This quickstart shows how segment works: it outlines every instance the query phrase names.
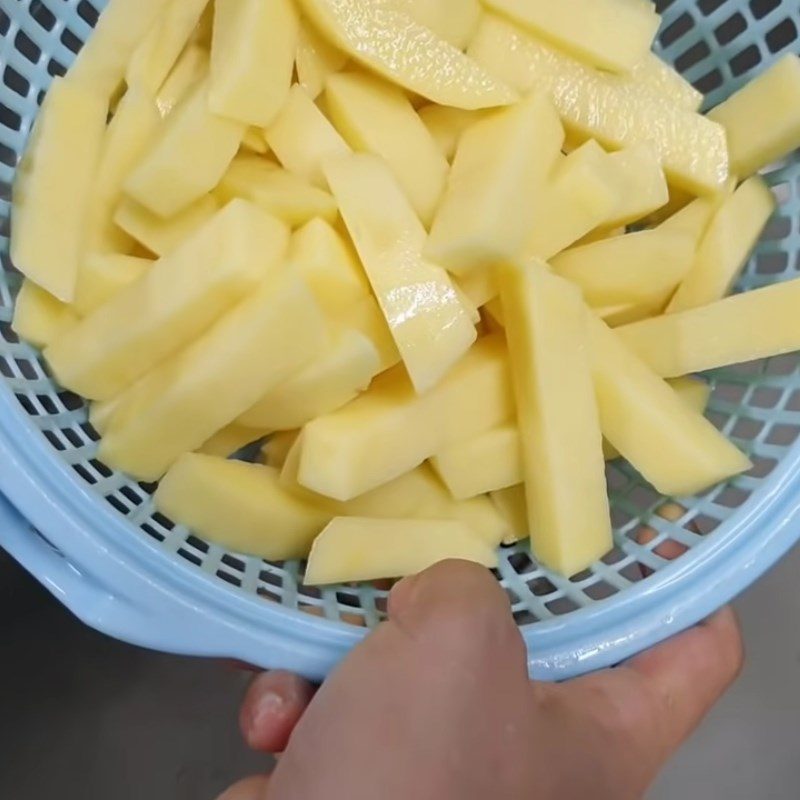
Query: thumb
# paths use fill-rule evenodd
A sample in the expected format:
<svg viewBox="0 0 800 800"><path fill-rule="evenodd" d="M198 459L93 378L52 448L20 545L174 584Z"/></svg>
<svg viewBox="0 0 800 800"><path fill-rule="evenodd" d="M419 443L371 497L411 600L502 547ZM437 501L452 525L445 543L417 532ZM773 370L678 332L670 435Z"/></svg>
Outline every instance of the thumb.
<svg viewBox="0 0 800 800"><path fill-rule="evenodd" d="M463 766L487 747L487 736L523 726L520 698L529 691L524 644L513 619L507 597L489 571L472 563L452 561L437 565L418 576L400 583L390 597L389 618L352 654L321 689L292 736L288 748L272 778L271 792L279 800L337 797L357 798L381 796L385 800L414 794L413 786L443 780L457 788L465 779ZM491 796L494 787L467 785L459 797ZM370 743L370 760L364 763L364 743ZM332 785L341 793L329 794ZM442 753L450 756L442 764Z"/></svg>

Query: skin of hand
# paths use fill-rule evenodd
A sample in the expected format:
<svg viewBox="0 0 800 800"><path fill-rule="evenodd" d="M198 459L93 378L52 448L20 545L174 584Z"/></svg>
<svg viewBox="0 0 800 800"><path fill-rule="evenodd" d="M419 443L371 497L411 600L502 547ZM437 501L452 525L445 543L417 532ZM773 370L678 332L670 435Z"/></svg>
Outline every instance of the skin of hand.
<svg viewBox="0 0 800 800"><path fill-rule="evenodd" d="M262 674L253 682L241 711L241 726L248 745L262 752L283 753L272 776L252 778L231 788L220 800L430 800L567 800L590 797L594 800L635 800L642 797L670 756L682 744L741 671L744 651L736 617L728 608L697 627L616 668L561 684L532 683L527 675L525 646L513 619L507 597L488 570L463 562L446 562L398 584L390 595L389 617L316 692L299 678L283 673Z"/></svg>

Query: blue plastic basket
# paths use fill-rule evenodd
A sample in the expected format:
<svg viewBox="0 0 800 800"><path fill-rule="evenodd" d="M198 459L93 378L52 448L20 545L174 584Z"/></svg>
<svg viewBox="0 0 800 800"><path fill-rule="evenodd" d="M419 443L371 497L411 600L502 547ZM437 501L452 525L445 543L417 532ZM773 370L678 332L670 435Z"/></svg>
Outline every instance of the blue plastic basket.
<svg viewBox="0 0 800 800"><path fill-rule="evenodd" d="M18 339L9 327L20 277L8 260L9 199L16 166L50 77L63 72L89 34L104 0L0 0L0 389L0 543L83 621L117 638L164 651L235 658L261 666L292 669L313 678L322 678L384 615L386 593L371 587L304 588L301 563L271 564L211 545L154 512L150 488L112 471L96 460L96 442L82 400L53 384L36 350ZM502 551L499 572L528 645L531 673L542 678L564 678L616 663L709 615L760 576L800 538L800 358L793 355L714 373L710 417L753 458L753 471L699 496L673 501L657 495L626 463L609 466L616 550L586 573L569 580L538 567L525 544ZM708 95L712 107L788 49L798 49L799 0L674 0L663 3L662 54ZM795 157L767 175L782 204L741 283L743 290L798 276L800 244L800 164ZM672 563L659 556L660 546L669 540L688 547L687 553ZM641 544L644 526L656 533L648 544Z"/></svg>

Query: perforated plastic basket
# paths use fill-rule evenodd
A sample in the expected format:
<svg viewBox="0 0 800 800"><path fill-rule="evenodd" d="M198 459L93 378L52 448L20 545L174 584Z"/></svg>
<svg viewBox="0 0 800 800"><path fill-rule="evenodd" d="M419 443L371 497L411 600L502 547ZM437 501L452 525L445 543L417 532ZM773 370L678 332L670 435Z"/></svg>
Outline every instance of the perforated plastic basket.
<svg viewBox="0 0 800 800"><path fill-rule="evenodd" d="M319 679L382 617L387 593L369 587L303 588L301 563L274 564L222 550L154 512L150 486L139 484L96 461L96 439L81 398L61 390L49 377L37 351L17 339L10 326L20 277L8 260L10 186L41 98L53 75L62 73L88 35L105 0L0 0L0 401L0 542L53 593L89 625L125 640L165 651L237 658L260 666L289 668ZM765 571L800 538L800 359L794 355L710 374L714 390L709 416L753 458L753 471L703 495L671 501L656 494L627 464L609 466L616 550L587 572L570 581L538 567L525 544L502 551L499 572L529 648L531 673L545 678L563 678L612 664L696 622L731 599ZM788 49L798 49L799 0L674 0L663 2L662 52L716 104ZM800 163L794 158L767 175L782 205L740 284L746 289L798 276L800 248ZM671 540L689 548L675 563L661 558L659 546ZM641 543L645 526L656 534L647 545Z"/></svg>

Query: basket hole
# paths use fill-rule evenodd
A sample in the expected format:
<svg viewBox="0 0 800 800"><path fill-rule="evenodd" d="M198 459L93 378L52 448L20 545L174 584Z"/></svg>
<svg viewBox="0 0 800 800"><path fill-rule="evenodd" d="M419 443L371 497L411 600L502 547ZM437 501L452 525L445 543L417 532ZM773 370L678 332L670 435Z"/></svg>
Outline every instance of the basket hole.
<svg viewBox="0 0 800 800"><path fill-rule="evenodd" d="M725 45L731 42L742 33L746 30L747 26L746 18L738 12L726 20L714 30L715 37L720 45Z"/></svg>
<svg viewBox="0 0 800 800"><path fill-rule="evenodd" d="M139 506L143 502L143 498L130 486L127 485L120 488L119 493L134 506Z"/></svg>
<svg viewBox="0 0 800 800"><path fill-rule="evenodd" d="M53 58L48 60L47 69L48 74L52 77L62 77L67 73L66 67L57 60Z"/></svg>
<svg viewBox="0 0 800 800"><path fill-rule="evenodd" d="M787 237L791 233L792 227L792 220L790 217L778 216L773 216L766 228L763 235L763 239L774 240L781 240Z"/></svg>
<svg viewBox="0 0 800 800"><path fill-rule="evenodd" d="M8 14L4 10L0 9L0 36L4 36L8 33L10 26L10 18Z"/></svg>
<svg viewBox="0 0 800 800"><path fill-rule="evenodd" d="M261 570L259 573L259 580L263 583L280 588L283 586L283 582L280 576L269 570Z"/></svg>
<svg viewBox="0 0 800 800"><path fill-rule="evenodd" d="M202 566L202 559L194 553L181 547L177 552L178 555L196 566ZM218 571L217 573L217 577L226 578L225 573Z"/></svg>
<svg viewBox="0 0 800 800"><path fill-rule="evenodd" d="M750 0L750 8L753 14L756 19L762 19L781 5L781 0Z"/></svg>
<svg viewBox="0 0 800 800"><path fill-rule="evenodd" d="M59 400L67 411L76 411L84 407L85 401L78 395L71 392L63 391L57 394Z"/></svg>
<svg viewBox="0 0 800 800"><path fill-rule="evenodd" d="M27 395L19 394L15 394L16 398L23 409L29 416L39 416L38 412L32 401Z"/></svg>
<svg viewBox="0 0 800 800"><path fill-rule="evenodd" d="M226 554L221 558L221 563L239 572L244 572L245 568L245 563L240 559L230 554Z"/></svg>
<svg viewBox="0 0 800 800"><path fill-rule="evenodd" d="M757 478L766 478L775 468L778 462L774 459L761 456L753 456L751 459L754 465L746 475Z"/></svg>
<svg viewBox="0 0 800 800"><path fill-rule="evenodd" d="M146 523L141 526L142 531L152 538L159 542L163 542L166 538L164 534L154 528L149 524Z"/></svg>
<svg viewBox="0 0 800 800"><path fill-rule="evenodd" d="M731 437L747 441L755 440L764 428L764 423L760 421L746 418L739 418L731 431Z"/></svg>
<svg viewBox="0 0 800 800"><path fill-rule="evenodd" d="M536 571L537 567L528 553L522 552L517 552L508 556L507 560L510 565L518 575L524 575Z"/></svg>
<svg viewBox="0 0 800 800"><path fill-rule="evenodd" d="M77 12L81 19L91 27L94 28L97 23L99 16L97 9L87 0L81 0L77 7Z"/></svg>
<svg viewBox="0 0 800 800"><path fill-rule="evenodd" d="M106 497L107 502L117 511L124 515L128 515L131 509L117 497L114 495L110 495Z"/></svg>
<svg viewBox="0 0 800 800"><path fill-rule="evenodd" d="M695 83L695 87L703 94L708 94L718 89L722 86L724 81L722 73L717 68L699 78Z"/></svg>
<svg viewBox="0 0 800 800"><path fill-rule="evenodd" d="M10 65L6 65L3 74L3 83L16 94L23 98L27 98L30 88L30 82L26 79Z"/></svg>
<svg viewBox="0 0 800 800"><path fill-rule="evenodd" d="M694 28L695 24L694 20L688 12L684 12L677 19L664 29L661 35L661 39L662 45L666 47L677 41Z"/></svg>
<svg viewBox="0 0 800 800"><path fill-rule="evenodd" d="M235 576L223 570L219 570L216 572L216 576L226 582L235 587L241 587L241 580Z"/></svg>
<svg viewBox="0 0 800 800"><path fill-rule="evenodd" d="M731 59L730 66L734 77L739 77L757 66L761 61L761 53L757 45L754 44L739 53Z"/></svg>
<svg viewBox="0 0 800 800"><path fill-rule="evenodd" d="M628 500L635 509L641 512L650 511L661 499L661 495L655 491L652 487L639 484L628 494Z"/></svg>
<svg viewBox="0 0 800 800"><path fill-rule="evenodd" d="M528 609L526 608L522 608L513 612L513 617L517 625L521 627L534 624L539 622L541 619Z"/></svg>
<svg viewBox="0 0 800 800"><path fill-rule="evenodd" d="M66 448L66 446L60 438L55 431L49 430L45 430L44 435L47 440L50 444L52 446L59 451L64 451Z"/></svg>
<svg viewBox="0 0 800 800"><path fill-rule="evenodd" d="M765 253L756 257L756 273L763 275L776 275L784 273L789 265L789 259L788 254L781 252Z"/></svg>
<svg viewBox="0 0 800 800"><path fill-rule="evenodd" d="M88 422L83 422L80 426L86 437L88 441L95 443L100 441L101 437L94 427Z"/></svg>
<svg viewBox="0 0 800 800"><path fill-rule="evenodd" d="M698 5L702 13L707 16L712 14L726 2L726 0L699 0Z"/></svg>
<svg viewBox="0 0 800 800"><path fill-rule="evenodd" d="M768 360L765 371L767 375L782 376L788 376L796 372L798 365L798 355L794 353L776 357Z"/></svg>
<svg viewBox="0 0 800 800"><path fill-rule="evenodd" d="M152 516L152 521L167 531L170 531L174 529L175 525L169 518L159 512L155 512ZM200 540L195 540L195 537L189 536L187 542L203 552L208 552L208 546Z"/></svg>
<svg viewBox="0 0 800 800"><path fill-rule="evenodd" d="M578 604L572 599L568 597L560 597L546 604L547 609L555 616L563 616L578 610L579 608Z"/></svg>
<svg viewBox="0 0 800 800"><path fill-rule="evenodd" d="M618 492L623 490L630 484L630 477L624 473L621 469L613 464L609 464L606 468L606 475L608 487L612 492Z"/></svg>
<svg viewBox="0 0 800 800"><path fill-rule="evenodd" d="M538 577L529 584L529 588L532 594L538 597L544 597L554 594L557 590L554 584L547 577Z"/></svg>
<svg viewBox="0 0 800 800"><path fill-rule="evenodd" d="M709 56L711 53L709 46L705 41L700 41L691 47L675 60L675 67L679 72L683 73Z"/></svg>
<svg viewBox="0 0 800 800"><path fill-rule="evenodd" d="M14 40L15 49L29 61L33 64L37 64L41 57L41 50L29 36L24 31L19 30Z"/></svg>
<svg viewBox="0 0 800 800"><path fill-rule="evenodd" d="M22 117L6 105L0 102L0 124L12 131L18 131L22 126Z"/></svg>
<svg viewBox="0 0 800 800"><path fill-rule="evenodd" d="M618 589L612 585L605 581L598 581L585 589L584 594L593 601L601 601L613 596L618 593Z"/></svg>
<svg viewBox="0 0 800 800"><path fill-rule="evenodd" d="M66 440L75 448L80 448L85 444L81 436L74 430L70 428L62 429L62 433Z"/></svg>
<svg viewBox="0 0 800 800"><path fill-rule="evenodd" d="M51 31L56 23L56 16L41 2L39 3L32 3L30 7L30 16L46 31Z"/></svg>
<svg viewBox="0 0 800 800"><path fill-rule="evenodd" d="M699 514L692 518L691 523L693 529L698 535L705 536L710 534L719 527L720 521L716 518L706 514Z"/></svg>
<svg viewBox="0 0 800 800"><path fill-rule="evenodd" d="M633 560L623 568L619 570L619 574L631 583L637 583L642 581L646 575L645 568L637 561Z"/></svg>
<svg viewBox="0 0 800 800"><path fill-rule="evenodd" d="M625 552L620 547L615 547L601 558L601 562L609 566L613 566L624 560L626 556Z"/></svg>
<svg viewBox="0 0 800 800"><path fill-rule="evenodd" d="M94 485L98 483L97 477L90 472L84 465L80 464L76 464L72 467L78 475L85 481L90 485Z"/></svg>
<svg viewBox="0 0 800 800"><path fill-rule="evenodd" d="M766 40L767 46L771 53L776 54L797 40L798 36L798 29L793 19L787 18L767 33Z"/></svg>
<svg viewBox="0 0 800 800"><path fill-rule="evenodd" d="M778 424L773 426L768 435L766 440L769 445L788 446L795 442L800 432L799 426L784 424Z"/></svg>
<svg viewBox="0 0 800 800"><path fill-rule="evenodd" d="M67 28L65 28L60 38L62 44L73 53L77 54L81 48L82 44L81 40L71 31Z"/></svg>
<svg viewBox="0 0 800 800"><path fill-rule="evenodd" d="M594 575L593 571L589 568L578 573L570 577L570 582L575 584L579 584L583 583L592 579Z"/></svg>
<svg viewBox="0 0 800 800"><path fill-rule="evenodd" d="M91 459L88 463L102 478L106 479L112 476L112 472L107 466L96 459Z"/></svg>
<svg viewBox="0 0 800 800"><path fill-rule="evenodd" d="M754 392L751 398L751 404L756 407L766 409L772 409L779 405L784 393L782 390L770 387L759 387Z"/></svg>
<svg viewBox="0 0 800 800"><path fill-rule="evenodd" d="M741 489L734 486L728 486L722 490L715 500L716 504L729 509L736 509L743 505L749 497L749 493Z"/></svg>

